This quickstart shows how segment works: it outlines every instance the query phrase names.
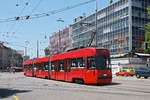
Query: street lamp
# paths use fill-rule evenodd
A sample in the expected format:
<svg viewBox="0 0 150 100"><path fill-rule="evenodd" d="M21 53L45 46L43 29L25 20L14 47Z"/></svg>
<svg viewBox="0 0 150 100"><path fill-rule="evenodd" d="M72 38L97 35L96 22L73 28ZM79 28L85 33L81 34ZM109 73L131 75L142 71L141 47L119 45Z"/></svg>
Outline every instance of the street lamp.
<svg viewBox="0 0 150 100"><path fill-rule="evenodd" d="M39 41L37 39L37 58L39 58Z"/></svg>
<svg viewBox="0 0 150 100"><path fill-rule="evenodd" d="M26 40L25 43L25 56L27 56L27 47L29 43L30 42Z"/></svg>
<svg viewBox="0 0 150 100"><path fill-rule="evenodd" d="M97 48L97 15L98 5L98 1L96 0L96 4L95 13L95 44Z"/></svg>

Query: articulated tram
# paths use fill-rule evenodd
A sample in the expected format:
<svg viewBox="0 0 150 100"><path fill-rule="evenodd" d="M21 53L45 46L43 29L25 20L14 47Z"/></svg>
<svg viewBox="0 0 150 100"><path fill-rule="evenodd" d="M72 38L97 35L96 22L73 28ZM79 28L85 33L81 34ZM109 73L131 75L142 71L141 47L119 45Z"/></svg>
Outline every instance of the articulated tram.
<svg viewBox="0 0 150 100"><path fill-rule="evenodd" d="M27 61L24 62L24 74L27 76L43 78L58 80L66 81L71 82L81 83L88 84L108 84L112 82L112 73L110 61L110 54L108 49L102 48L82 48L84 49L79 49L66 52L41 58L34 59Z"/></svg>

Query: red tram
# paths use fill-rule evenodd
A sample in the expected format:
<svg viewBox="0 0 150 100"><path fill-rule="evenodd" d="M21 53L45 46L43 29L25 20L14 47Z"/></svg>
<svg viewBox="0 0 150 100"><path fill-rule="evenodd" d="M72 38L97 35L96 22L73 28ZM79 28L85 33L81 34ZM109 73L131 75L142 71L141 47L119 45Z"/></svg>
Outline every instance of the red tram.
<svg viewBox="0 0 150 100"><path fill-rule="evenodd" d="M24 74L28 76L33 76L42 78L46 78L50 79L67 81L72 82L88 84L108 84L112 82L112 71L110 65L110 54L108 49L102 48L82 48L84 49L80 49L67 52L50 56L45 57L31 60L24 62Z"/></svg>
<svg viewBox="0 0 150 100"><path fill-rule="evenodd" d="M28 60L30 61L25 61L24 64L24 75L30 76L34 76L32 75L33 73L32 68L33 64L33 60Z"/></svg>

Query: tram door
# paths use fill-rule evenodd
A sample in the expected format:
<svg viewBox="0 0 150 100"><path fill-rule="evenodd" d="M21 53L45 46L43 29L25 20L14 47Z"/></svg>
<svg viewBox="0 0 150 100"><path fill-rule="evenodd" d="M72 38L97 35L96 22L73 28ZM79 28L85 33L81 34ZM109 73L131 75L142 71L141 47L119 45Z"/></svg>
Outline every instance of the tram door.
<svg viewBox="0 0 150 100"><path fill-rule="evenodd" d="M57 61L51 61L49 64L50 68L49 66L49 77L52 79L56 79L57 67Z"/></svg>
<svg viewBox="0 0 150 100"><path fill-rule="evenodd" d="M49 68L48 66L49 70L48 68L49 72L49 79L51 79L51 56L49 56Z"/></svg>
<svg viewBox="0 0 150 100"><path fill-rule="evenodd" d="M66 59L65 62L65 81L71 81L71 77L70 66L71 62L70 64L70 59Z"/></svg>
<svg viewBox="0 0 150 100"><path fill-rule="evenodd" d="M67 81L67 60L66 58L65 62L64 75L64 80Z"/></svg>
<svg viewBox="0 0 150 100"><path fill-rule="evenodd" d="M55 61L55 69L54 67L55 70L53 75L55 80L56 79L57 79L58 66L58 61Z"/></svg>
<svg viewBox="0 0 150 100"><path fill-rule="evenodd" d="M59 80L66 80L64 79L65 75L65 60L59 60L58 63L58 67L56 75L56 79Z"/></svg>
<svg viewBox="0 0 150 100"><path fill-rule="evenodd" d="M31 68L32 72L32 76L34 76L34 60L33 58L33 63L31 67L32 69Z"/></svg>

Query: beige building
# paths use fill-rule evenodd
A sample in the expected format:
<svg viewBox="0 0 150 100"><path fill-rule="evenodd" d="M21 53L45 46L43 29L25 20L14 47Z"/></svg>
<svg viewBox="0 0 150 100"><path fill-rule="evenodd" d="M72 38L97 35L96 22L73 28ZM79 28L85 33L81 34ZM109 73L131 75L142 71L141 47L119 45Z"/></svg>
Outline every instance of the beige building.
<svg viewBox="0 0 150 100"><path fill-rule="evenodd" d="M4 70L12 66L22 67L23 63L23 60L22 55L17 52L18 51L12 50L12 49L7 47L2 44L4 43L0 43L0 70Z"/></svg>

